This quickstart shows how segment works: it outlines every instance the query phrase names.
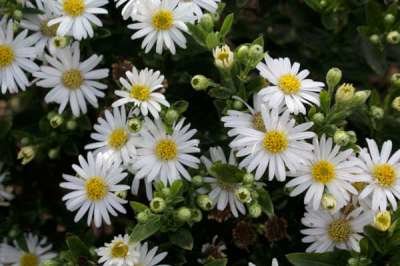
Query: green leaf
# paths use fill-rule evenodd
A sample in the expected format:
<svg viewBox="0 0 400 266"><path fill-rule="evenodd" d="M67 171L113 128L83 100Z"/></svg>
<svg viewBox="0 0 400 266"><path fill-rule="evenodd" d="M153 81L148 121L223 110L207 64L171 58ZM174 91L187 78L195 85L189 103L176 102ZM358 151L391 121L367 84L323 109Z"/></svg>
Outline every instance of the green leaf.
<svg viewBox="0 0 400 266"><path fill-rule="evenodd" d="M316 253L293 253L286 255L287 259L295 266L330 266L343 265L347 265L347 261L350 257L350 253L345 251L334 251L336 252Z"/></svg>
<svg viewBox="0 0 400 266"><path fill-rule="evenodd" d="M205 42L206 36L207 33L200 28L193 24L189 23L186 24L194 40L202 46L205 46Z"/></svg>
<svg viewBox="0 0 400 266"><path fill-rule="evenodd" d="M240 169L235 166L229 164L225 164L220 162L215 162L211 167L209 170L210 174L212 175L221 181L227 183L238 183L242 181L243 177L246 173L245 171Z"/></svg>
<svg viewBox="0 0 400 266"><path fill-rule="evenodd" d="M187 111L188 107L189 107L189 103L188 102L184 100L179 100L181 101L176 101L172 106L172 108L178 112L180 114L181 114Z"/></svg>
<svg viewBox="0 0 400 266"><path fill-rule="evenodd" d="M364 227L364 234L368 239L373 246L379 253L383 253L385 248L385 244L386 240L385 233L381 232L377 230L371 226L368 226Z"/></svg>
<svg viewBox="0 0 400 266"><path fill-rule="evenodd" d="M181 194L183 186L183 184L182 180L175 180L172 184L170 188L170 192L173 197L178 195Z"/></svg>
<svg viewBox="0 0 400 266"><path fill-rule="evenodd" d="M134 201L130 201L130 205L132 209L133 209L135 213L139 213L147 209L149 209L147 208L149 207L144 204L140 202Z"/></svg>
<svg viewBox="0 0 400 266"><path fill-rule="evenodd" d="M234 18L233 12L227 16L225 18L220 30L219 34L221 39L225 38L225 37L230 31L233 24Z"/></svg>
<svg viewBox="0 0 400 266"><path fill-rule="evenodd" d="M264 213L265 213L270 217L274 215L274 209L272 200L268 191L262 188L260 188L257 190L258 196L259 194L258 202L261 206Z"/></svg>
<svg viewBox="0 0 400 266"><path fill-rule="evenodd" d="M193 239L192 235L190 231L186 229L181 229L177 231L172 233L169 235L169 239L171 243L180 247L183 249L188 250L192 250L193 246Z"/></svg>
<svg viewBox="0 0 400 266"><path fill-rule="evenodd" d="M66 242L68 247L71 252L71 253L75 258L84 257L90 258L91 256L88 246L77 236L73 235L68 237L67 236Z"/></svg>
<svg viewBox="0 0 400 266"><path fill-rule="evenodd" d="M226 266L228 261L228 260L224 258L225 259L219 259L213 260L203 265L205 266Z"/></svg>
<svg viewBox="0 0 400 266"><path fill-rule="evenodd" d="M158 216L154 216L149 219L146 223L141 223L136 225L133 229L130 235L130 240L134 242L139 242L151 236L157 232L158 232L161 227L160 217Z"/></svg>

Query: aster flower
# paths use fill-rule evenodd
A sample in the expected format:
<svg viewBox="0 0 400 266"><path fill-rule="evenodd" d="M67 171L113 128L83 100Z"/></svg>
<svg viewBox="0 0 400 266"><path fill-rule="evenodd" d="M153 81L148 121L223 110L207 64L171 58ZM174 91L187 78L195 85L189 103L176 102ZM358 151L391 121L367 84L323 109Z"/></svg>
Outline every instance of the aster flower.
<svg viewBox="0 0 400 266"><path fill-rule="evenodd" d="M336 211L335 215L324 210L314 210L308 207L307 211L302 219L302 224L310 228L301 230L302 234L307 235L301 240L305 243L312 243L306 250L306 252L320 252L333 251L335 247L340 249L351 250L358 252L360 251L359 241L364 237L361 234L365 225L371 223L372 219L372 215L368 212L364 212L362 208L358 208L346 215Z"/></svg>
<svg viewBox="0 0 400 266"><path fill-rule="evenodd" d="M268 176L271 181L274 177L279 181L284 181L286 178L286 167L293 173L297 170L300 164L310 157L310 152L314 146L303 141L313 137L314 133L306 130L310 128L313 123L309 122L296 125L294 119L290 117L289 110L279 114L279 110L275 109L268 110L265 106L261 106L261 113L265 129L265 133L252 128L235 128L236 132L241 136L234 139L230 144L231 148L238 150L236 156L245 158L240 162L239 167L246 167L249 172L256 170L255 176L258 181L268 169Z"/></svg>
<svg viewBox="0 0 400 266"><path fill-rule="evenodd" d="M40 238L37 236L29 233L24 235L24 239L26 243L26 247L27 249L20 247L16 240L14 241L14 245L10 245L4 242L0 244L0 265L19 265L23 266L28 265L38 265L45 261L56 257L56 253L50 251L53 245L47 244L47 238Z"/></svg>
<svg viewBox="0 0 400 266"><path fill-rule="evenodd" d="M37 70L38 66L33 61L37 55L36 50L33 46L35 42L34 38L27 36L29 31L25 30L20 33L14 38L13 21L9 20L2 23L3 24L0 28L0 81L2 94L4 94L8 91L11 93L16 93L20 90L25 91L26 88L30 83L24 71L31 73Z"/></svg>
<svg viewBox="0 0 400 266"><path fill-rule="evenodd" d="M130 238L128 234L126 234L123 236L119 235L114 237L114 238L110 243L106 243L105 246L97 249L96 252L100 258L99 258L98 262L105 266L133 266L138 265L139 261L140 254L137 250L137 243L130 242Z"/></svg>
<svg viewBox="0 0 400 266"><path fill-rule="evenodd" d="M192 5L178 0L156 0L152 1L139 1L136 14L132 14L132 19L137 22L129 25L128 28L137 31L132 35L132 39L136 39L144 37L142 44L142 48L147 54L156 44L156 52L161 55L165 47L174 55L176 52L175 44L182 48L186 48L186 39L182 32L188 32L188 29L185 23L190 23L194 21L195 17L192 11Z"/></svg>
<svg viewBox="0 0 400 266"><path fill-rule="evenodd" d="M271 83L267 87L263 88L259 93L267 104L273 108L275 108L284 103L291 113L298 114L298 113L305 114L306 110L305 105L310 105L314 104L319 106L319 93L325 85L321 82L316 82L306 77L310 74L308 70L303 70L299 72L300 68L300 64L296 62L292 65L288 58L283 58L273 59L268 56L265 59L265 63L260 62L256 67L260 71L260 75L267 79Z"/></svg>
<svg viewBox="0 0 400 266"><path fill-rule="evenodd" d="M108 14L107 9L101 7L108 3L108 0L58 0L56 7L56 11L57 17L52 19L48 22L48 26L59 25L57 31L57 35L64 36L68 35L73 37L78 40L85 39L88 37L94 37L94 32L92 27L92 23L98 27L102 27L102 23L100 19L97 18L96 14Z"/></svg>
<svg viewBox="0 0 400 266"><path fill-rule="evenodd" d="M348 203L351 199L351 194L358 194L357 190L352 185L352 183L362 181L362 177L358 175L361 171L357 166L357 162L354 157L352 148L344 151L340 151L340 146L336 145L332 146L333 142L331 138L326 138L324 134L319 141L316 136L313 140L314 149L312 158L306 161L298 167L297 171L292 174L295 178L288 182L286 186L294 189L289 195L296 196L307 190L304 201L305 205L311 203L314 209L318 209L321 204L321 199L325 190L331 194L337 201L337 209L339 209Z"/></svg>
<svg viewBox="0 0 400 266"><path fill-rule="evenodd" d="M368 149L365 148L360 151L359 158L359 166L362 170L361 175L365 176L367 185L361 192L359 196L361 200L368 197L372 202L371 206L374 211L378 210L385 211L389 202L395 211L397 208L397 200L400 199L400 150L398 150L391 156L392 148L392 142L389 140L384 142L380 152L375 141L371 139L367 139Z"/></svg>
<svg viewBox="0 0 400 266"><path fill-rule="evenodd" d="M149 250L149 246L147 242L146 242L142 244L138 243L136 247L136 251L140 254L138 264L136 265L151 266L170 266L166 264L158 264L167 256L168 252L162 252L158 254L157 255L158 247L156 246Z"/></svg>
<svg viewBox="0 0 400 266"><path fill-rule="evenodd" d="M60 187L73 191L68 193L63 197L63 201L66 201L66 206L69 211L78 211L74 219L75 222L79 221L87 212L87 224L90 225L93 219L96 227L100 227L103 219L106 224L111 224L110 215L117 216L117 212L126 213L126 211L122 205L127 201L116 196L116 193L128 190L130 186L119 184L127 175L120 166L111 160L106 160L100 152L95 158L89 151L86 161L80 154L79 159L80 166L75 164L71 167L76 171L76 176L63 174L63 178L67 181L61 183Z"/></svg>
<svg viewBox="0 0 400 266"><path fill-rule="evenodd" d="M126 71L127 80L121 77L120 81L123 86L123 90L116 90L115 94L121 98L113 103L113 107L115 107L131 103L136 107L138 107L143 115L147 116L149 112L155 119L159 118L159 113L161 110L161 106L169 107L171 105L166 100L164 95L156 91L163 87L162 83L164 80L164 76L159 71L155 71L147 68L139 72L134 66L131 71Z"/></svg>
<svg viewBox="0 0 400 266"><path fill-rule="evenodd" d="M80 63L80 54L79 43L75 42L72 46L59 50L52 56L45 55L45 59L49 62L49 66L45 65L40 67L40 71L34 73L34 76L40 79L37 83L38 86L46 88L52 88L45 98L46 103L54 102L59 104L59 113L62 113L68 103L74 116L78 116L87 112L87 100L93 107L98 107L98 102L97 98L101 98L105 95L103 91L108 87L96 80L108 77L109 69L94 69L102 60L102 56L94 55Z"/></svg>

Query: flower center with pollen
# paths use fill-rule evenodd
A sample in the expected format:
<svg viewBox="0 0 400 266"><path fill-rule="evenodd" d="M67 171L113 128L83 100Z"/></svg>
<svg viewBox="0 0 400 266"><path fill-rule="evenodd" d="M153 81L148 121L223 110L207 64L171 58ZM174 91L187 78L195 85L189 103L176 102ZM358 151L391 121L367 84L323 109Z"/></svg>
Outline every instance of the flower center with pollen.
<svg viewBox="0 0 400 266"><path fill-rule="evenodd" d="M372 173L373 176L380 186L385 187L390 187L394 185L396 181L396 172L395 168L391 165L386 163L382 164L379 164L374 166Z"/></svg>
<svg viewBox="0 0 400 266"><path fill-rule="evenodd" d="M273 130L273 131L266 132L263 140L263 145L264 149L273 154L280 153L286 150L288 146L288 140L286 135L284 132L280 131Z"/></svg>
<svg viewBox="0 0 400 266"><path fill-rule="evenodd" d="M291 74L287 74L283 75L279 78L278 83L279 88L286 94L293 94L297 93L300 89L301 87L301 83L299 79L295 75Z"/></svg>
<svg viewBox="0 0 400 266"><path fill-rule="evenodd" d="M152 24L155 29L159 31L165 30L169 30L173 25L174 21L174 17L173 13L170 10L162 9L154 13L152 17Z"/></svg>
<svg viewBox="0 0 400 266"><path fill-rule="evenodd" d="M92 201L98 201L103 199L107 194L108 190L108 186L104 179L105 178L103 178L99 176L93 176L86 180L85 186L87 198Z"/></svg>
<svg viewBox="0 0 400 266"><path fill-rule="evenodd" d="M15 54L11 46L3 44L0 44L0 69L4 68L12 64L15 58Z"/></svg>
<svg viewBox="0 0 400 266"><path fill-rule="evenodd" d="M51 26L48 26L48 21L43 21L40 25L40 32L45 36L50 38L51 37L55 37L57 35L57 31L59 24L55 24Z"/></svg>
<svg viewBox="0 0 400 266"><path fill-rule="evenodd" d="M140 101L145 101L149 100L151 92L148 86L140 84L134 84L131 89L130 93L130 97L133 98L134 98Z"/></svg>
<svg viewBox="0 0 400 266"><path fill-rule="evenodd" d="M255 114L254 113L252 121L253 125L253 127L257 130L265 132L266 130L262 116L260 112L259 112Z"/></svg>
<svg viewBox="0 0 400 266"><path fill-rule="evenodd" d="M83 83L84 80L80 71L81 70L75 69L70 69L72 70L65 71L62 75L62 82L65 87L72 90L80 88L80 87Z"/></svg>
<svg viewBox="0 0 400 266"><path fill-rule="evenodd" d="M111 134L109 135L108 140L108 144L114 149L118 150L122 148L124 146L128 139L128 134L126 130L122 128L118 128L118 129L113 130Z"/></svg>
<svg viewBox="0 0 400 266"><path fill-rule="evenodd" d="M18 265L25 266L38 266L39 264L39 260L37 256L33 254L29 253L24 253L20 258L20 264Z"/></svg>
<svg viewBox="0 0 400 266"><path fill-rule="evenodd" d="M168 139L163 139L158 142L155 149L155 153L158 158L158 159L167 161L168 160L172 160L176 158L178 154L178 151L176 143L172 140Z"/></svg>
<svg viewBox="0 0 400 266"><path fill-rule="evenodd" d="M335 242L344 242L348 240L352 231L352 229L350 223L345 219L342 218L337 220L332 221L330 225L328 227L328 234L331 239Z"/></svg>
<svg viewBox="0 0 400 266"><path fill-rule="evenodd" d="M335 165L330 162L325 160L321 160L313 164L311 171L312 177L313 177L315 181L325 184L329 183L332 179L334 179L336 175L335 172Z"/></svg>
<svg viewBox="0 0 400 266"><path fill-rule="evenodd" d="M126 244L122 241L116 241L118 242L114 243L111 249L111 254L113 258L123 258L127 256L129 249L128 245Z"/></svg>
<svg viewBox="0 0 400 266"><path fill-rule="evenodd" d="M76 17L80 16L84 13L85 9L85 0L64 0L63 5L63 9L66 14L72 17Z"/></svg>

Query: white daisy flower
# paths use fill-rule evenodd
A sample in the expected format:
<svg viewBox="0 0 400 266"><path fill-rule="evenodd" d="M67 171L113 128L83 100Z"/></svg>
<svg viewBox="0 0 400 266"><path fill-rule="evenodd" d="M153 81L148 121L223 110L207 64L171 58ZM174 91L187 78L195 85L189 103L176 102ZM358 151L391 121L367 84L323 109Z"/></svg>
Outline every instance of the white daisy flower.
<svg viewBox="0 0 400 266"><path fill-rule="evenodd" d="M120 81L123 86L123 90L116 90L115 94L121 98L114 102L112 106L115 107L130 103L139 108L141 113L146 117L149 113L158 120L162 105L168 107L170 106L164 95L156 91L163 87L164 76L158 71L146 68L139 71L133 66L132 71L126 71L127 80L121 77Z"/></svg>
<svg viewBox="0 0 400 266"><path fill-rule="evenodd" d="M35 39L35 45L37 52L38 56L42 56L42 55L46 47L52 54L56 49L52 41L56 36L57 30L58 25L48 26L48 21L56 16L55 15L52 10L49 6L51 2L44 2L40 1L36 1L37 5L38 6L34 7L42 12L38 14L26 14L20 24L22 28L27 29L35 33L30 36Z"/></svg>
<svg viewBox="0 0 400 266"><path fill-rule="evenodd" d="M6 179L9 174L7 171L2 172L4 164L5 163L0 162L0 206L8 206L9 204L8 200L9 201L12 200L14 197L14 195L9 192L3 184L4 180Z"/></svg>
<svg viewBox="0 0 400 266"><path fill-rule="evenodd" d="M47 238L41 238L41 239L37 236L30 233L24 235L27 250L24 248L20 247L16 240L13 242L14 246L4 243L0 243L0 265L24 266L27 265L38 265L45 261L56 257L56 253L50 251L53 245L47 244Z"/></svg>
<svg viewBox="0 0 400 266"><path fill-rule="evenodd" d="M192 23L195 19L191 4L185 3L178 0L155 0L151 1L139 1L137 13L132 15L132 19L136 22L127 26L129 28L137 31L132 35L132 39L136 39L144 37L142 44L142 48L147 54L155 44L157 54L162 54L164 47L170 50L173 55L176 51L175 44L182 48L186 48L186 39L182 32L188 32L188 29L185 23Z"/></svg>
<svg viewBox="0 0 400 266"><path fill-rule="evenodd" d="M63 178L67 181L60 184L60 187L71 190L73 190L63 197L63 201L66 201L66 206L69 211L78 211L74 219L75 222L79 221L88 212L87 223L89 226L93 219L96 227L100 227L103 219L106 224L111 224L109 213L114 216L117 216L117 212L126 213L126 211L122 205L128 201L118 197L115 193L128 190L130 186L119 184L127 175L120 166L111 160L107 160L99 153L95 158L91 152L89 152L86 160L80 154L79 159L80 166L75 164L71 166L76 171L76 176L63 174Z"/></svg>
<svg viewBox="0 0 400 266"><path fill-rule="evenodd" d="M279 115L279 110L275 109L267 110L266 106L261 106L261 114L265 128L265 132L260 131L253 128L237 128L236 130L240 137L235 138L230 144L231 148L238 150L236 156L241 157L246 156L239 164L240 167L246 167L249 172L256 170L255 177L258 181L268 169L268 176L271 181L274 177L279 181L284 181L286 178L286 167L292 172L297 170L300 163L304 162L310 155L313 146L303 140L314 137L314 133L306 130L312 127L313 123L309 122L296 125L294 120L290 115L288 110Z"/></svg>
<svg viewBox="0 0 400 266"><path fill-rule="evenodd" d="M165 184L171 184L183 176L187 181L191 179L190 175L184 166L197 169L200 160L190 153L197 153L201 150L198 148L199 140L192 138L197 131L194 129L190 129L190 124L184 125L184 118L172 126L172 133L167 133L166 129L161 120L157 120L153 121L146 117L143 128L139 133L139 138L137 142L137 155L136 160L133 166L137 171L135 175L135 180L144 179L148 183L156 180L160 180Z"/></svg>
<svg viewBox="0 0 400 266"><path fill-rule="evenodd" d="M72 46L64 49L57 50L53 56L45 55L45 59L49 62L49 66L45 65L40 67L40 71L34 73L34 76L40 78L36 85L46 88L52 88L45 98L46 103L54 102L59 104L59 113L62 113L69 102L74 117L87 112L86 100L93 106L97 108L98 104L97 98L101 98L105 96L104 91L108 86L97 81L108 76L109 70L104 68L93 70L102 60L102 56L94 55L80 63L80 54L79 43L75 42Z"/></svg>
<svg viewBox="0 0 400 266"><path fill-rule="evenodd" d="M168 252L164 252L157 254L158 247L156 246L149 250L148 244L146 241L144 244L138 243L136 247L136 251L140 253L139 261L137 265L144 266L170 266L166 264L158 264L167 256Z"/></svg>
<svg viewBox="0 0 400 266"><path fill-rule="evenodd" d="M383 211L386 210L389 202L395 211L397 208L397 200L400 199L400 150L398 150L391 156L392 148L392 142L389 140L384 142L380 152L375 141L367 138L368 150L365 148L360 151L359 158L359 165L362 170L362 174L366 177L366 183L368 184L359 195L360 199L364 199L368 197L372 200L371 206L373 211L379 210Z"/></svg>
<svg viewBox="0 0 400 266"><path fill-rule="evenodd" d="M355 209L347 215L337 212L333 214L323 210L314 210L308 207L307 211L302 219L302 224L310 228L301 230L302 234L307 235L301 240L305 243L312 243L306 250L306 252L316 252L320 253L322 252L333 251L335 247L340 249L351 250L358 252L360 251L359 241L364 237L361 234L365 225L371 223L373 216L368 212L364 212L362 208Z"/></svg>
<svg viewBox="0 0 400 266"><path fill-rule="evenodd" d="M138 265L139 261L140 253L136 249L138 244L131 242L128 233L123 236L119 235L114 237L114 239L110 243L106 243L104 247L98 248L96 251L97 255L100 256L98 262L105 266L133 266Z"/></svg>
<svg viewBox="0 0 400 266"><path fill-rule="evenodd" d="M208 194L210 198L217 207L218 210L225 210L229 202L229 207L234 217L239 217L239 212L244 215L246 212L245 206L239 200L235 195L236 190L239 184L226 183L214 177L205 177L203 182L210 184L211 190ZM230 152L229 159L227 160L223 151L221 147L210 147L210 154L211 160L204 156L200 158L201 160L208 170L212 167L213 163L218 162L225 164L229 164L237 167L237 163L233 151Z"/></svg>
<svg viewBox="0 0 400 266"><path fill-rule="evenodd" d="M117 8L121 6L123 6L123 8L121 12L122 15L124 20L128 19L130 17L137 12L137 8L138 2L141 0L113 0L116 2L116 6Z"/></svg>
<svg viewBox="0 0 400 266"><path fill-rule="evenodd" d="M300 165L292 175L296 177L286 184L287 187L294 188L290 195L295 196L307 191L305 196L304 203L307 204L311 203L315 210L319 208L324 191L329 192L336 200L338 209L346 205L351 199L351 194L358 195L358 190L351 185L354 182L364 181L362 177L358 175L361 171L357 166L357 162L354 157L352 148L344 151L340 151L340 145L333 145L332 138L326 138L324 134L319 141L316 136L313 140L314 149L313 150L313 156L310 160L306 160L304 164Z"/></svg>
<svg viewBox="0 0 400 266"><path fill-rule="evenodd" d="M57 35L64 36L73 36L75 39L79 40L94 36L94 32L92 27L92 23L98 27L102 27L102 23L100 19L97 18L96 14L108 14L107 9L101 7L108 4L108 0L58 0L56 8L56 13L58 17L50 20L48 23L48 26L59 25L57 31Z"/></svg>
<svg viewBox="0 0 400 266"><path fill-rule="evenodd" d="M325 85L321 82L316 82L306 77L310 74L308 70L303 70L299 72L300 64L296 62L292 65L288 58L283 58L273 59L267 55L265 58L265 63L260 62L256 67L260 71L260 75L267 79L271 84L261 90L259 93L263 98L264 101L272 107L275 108L284 102L291 113L298 114L298 113L305 114L306 110L305 105L310 105L314 104L319 106L319 93Z"/></svg>
<svg viewBox="0 0 400 266"><path fill-rule="evenodd" d="M33 61L36 56L36 50L33 46L35 42L35 39L31 37L27 37L28 32L26 29L20 33L14 38L13 21L9 20L8 22L4 22L2 27L0 27L0 81L2 94L4 94L8 91L11 93L17 93L19 89L25 91L26 87L30 84L24 71L32 73L38 69L38 67Z"/></svg>
<svg viewBox="0 0 400 266"><path fill-rule="evenodd" d="M200 19L203 14L203 10L204 10L210 13L214 13L217 11L218 7L218 3L222 2L220 1L222 0L184 0L184 2L192 3L194 10L194 12Z"/></svg>
<svg viewBox="0 0 400 266"><path fill-rule="evenodd" d="M122 163L126 165L133 162L132 161L136 153L134 135L130 130L127 123L128 121L124 106L121 108L114 108L112 112L108 110L105 111L105 119L101 117L98 119L98 123L93 126L97 133L91 133L91 138L97 142L86 145L84 149L95 149L95 154L102 153L105 158L113 160L118 163Z"/></svg>

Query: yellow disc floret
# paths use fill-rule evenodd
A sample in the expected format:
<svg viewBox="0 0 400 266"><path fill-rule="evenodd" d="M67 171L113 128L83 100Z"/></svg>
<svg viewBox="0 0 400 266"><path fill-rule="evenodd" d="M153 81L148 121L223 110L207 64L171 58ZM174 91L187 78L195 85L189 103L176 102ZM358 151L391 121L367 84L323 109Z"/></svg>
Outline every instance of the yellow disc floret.
<svg viewBox="0 0 400 266"><path fill-rule="evenodd" d="M167 161L168 160L172 160L176 158L178 154L178 149L177 145L173 140L169 139L162 139L164 140L160 140L156 145L155 149L155 153L158 159Z"/></svg>
<svg viewBox="0 0 400 266"><path fill-rule="evenodd" d="M270 153L277 154L275 153L280 153L286 150L288 146L288 139L286 135L287 134L281 131L273 130L266 133L265 134L263 141L263 145L264 149Z"/></svg>
<svg viewBox="0 0 400 266"><path fill-rule="evenodd" d="M342 218L337 220L332 221L330 225L328 227L328 234L331 240L338 243L347 241L349 239L351 232L352 234L352 229L350 224L346 219Z"/></svg>
<svg viewBox="0 0 400 266"><path fill-rule="evenodd" d="M336 175L335 171L335 167L334 164L328 161L324 160L320 160L312 165L311 173L314 180L323 184L327 184L328 183L334 179Z"/></svg>
<svg viewBox="0 0 400 266"><path fill-rule="evenodd" d="M84 81L82 74L79 69L70 69L72 70L65 71L62 75L62 82L65 87L72 90L80 88Z"/></svg>
<svg viewBox="0 0 400 266"><path fill-rule="evenodd" d="M84 13L86 5L85 4L85 0L64 0L63 5L63 9L66 14L72 17L76 17L80 16Z"/></svg>
<svg viewBox="0 0 400 266"><path fill-rule="evenodd" d="M261 131L265 132L266 130L262 116L260 112L259 112L253 115L253 117L252 124L253 122L253 127L258 130Z"/></svg>
<svg viewBox="0 0 400 266"><path fill-rule="evenodd" d="M396 180L396 172L395 168L391 165L386 163L382 164L379 164L375 165L372 171L373 176L380 186L385 187L391 187L395 184Z"/></svg>
<svg viewBox="0 0 400 266"><path fill-rule="evenodd" d="M133 98L134 98L140 101L145 101L149 100L151 92L150 88L148 86L140 84L134 84L131 88L130 93L130 97Z"/></svg>
<svg viewBox="0 0 400 266"><path fill-rule="evenodd" d="M173 13L169 10L165 9L160 9L153 14L151 21L154 28L158 31L169 30L173 25L174 21L174 17Z"/></svg>
<svg viewBox="0 0 400 266"><path fill-rule="evenodd" d="M114 129L108 137L108 144L114 149L118 150L122 148L126 143L128 139L128 133L125 129L121 128L117 128L119 129Z"/></svg>
<svg viewBox="0 0 400 266"><path fill-rule="evenodd" d="M104 198L107 194L108 190L108 186L104 179L105 178L103 178L99 176L93 176L86 180L85 187L87 198L92 201L98 201L104 199Z"/></svg>
<svg viewBox="0 0 400 266"><path fill-rule="evenodd" d="M0 69L10 66L13 62L15 58L15 54L11 46L4 44L0 44Z"/></svg>
<svg viewBox="0 0 400 266"><path fill-rule="evenodd" d="M39 264L39 260L37 256L33 254L29 253L25 253L20 257L20 261L19 265L24 266L38 266Z"/></svg>
<svg viewBox="0 0 400 266"><path fill-rule="evenodd" d="M113 244L111 248L111 256L114 258L123 258L127 256L129 250L129 246L124 242L121 240L119 240L114 243Z"/></svg>
<svg viewBox="0 0 400 266"><path fill-rule="evenodd" d="M284 75L283 75L279 78L278 83L279 88L286 94L296 94L301 88L301 83L297 76L292 74L286 74Z"/></svg>

